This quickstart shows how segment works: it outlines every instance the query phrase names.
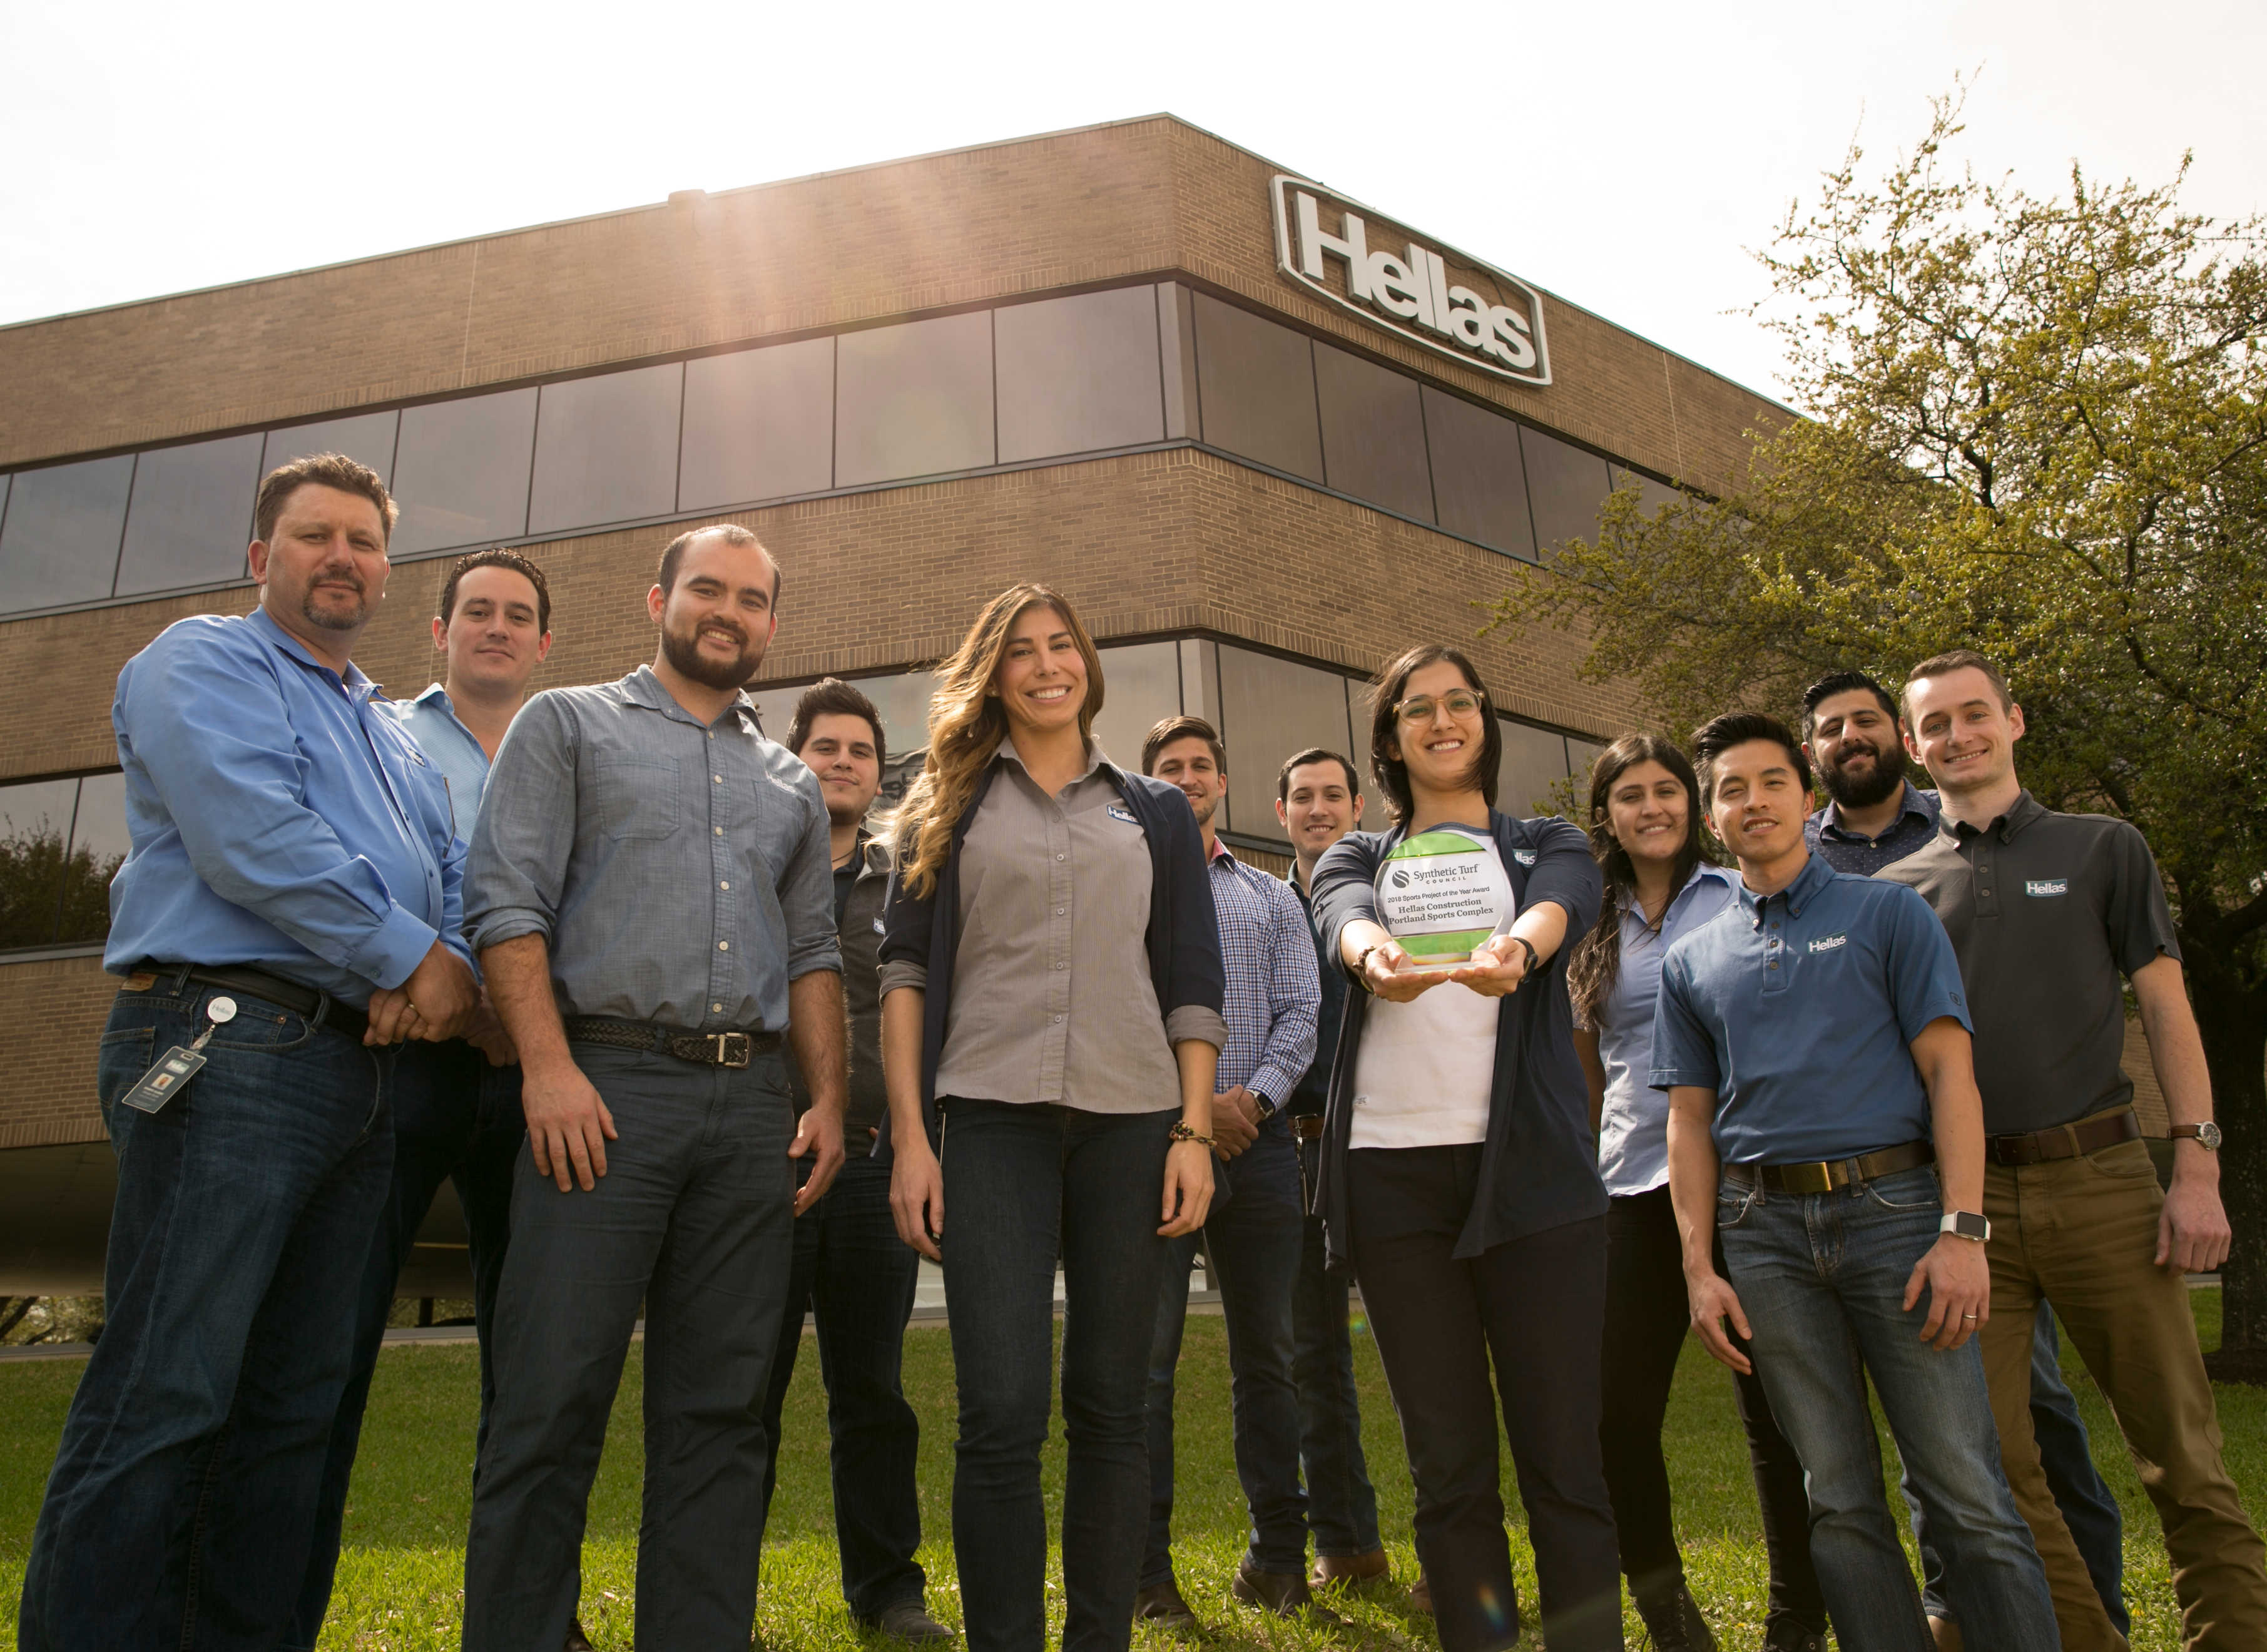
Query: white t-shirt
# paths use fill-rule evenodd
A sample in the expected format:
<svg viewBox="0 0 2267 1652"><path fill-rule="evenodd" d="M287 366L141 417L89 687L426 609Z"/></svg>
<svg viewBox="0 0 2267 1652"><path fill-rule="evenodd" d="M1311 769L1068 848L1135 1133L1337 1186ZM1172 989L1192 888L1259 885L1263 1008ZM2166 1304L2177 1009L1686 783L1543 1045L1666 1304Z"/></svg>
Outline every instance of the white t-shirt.
<svg viewBox="0 0 2267 1652"><path fill-rule="evenodd" d="M1486 1137L1493 1091L1498 1024L1503 999L1484 995L1460 983L1443 982L1406 1003L1377 999L1368 1007L1354 1077L1350 1148L1401 1148L1482 1142ZM1492 835L1464 832L1486 848L1504 903L1498 930L1510 924L1517 911ZM1380 867L1381 885L1391 877L1397 863L1390 859ZM1391 902L1382 898L1378 908L1390 928Z"/></svg>

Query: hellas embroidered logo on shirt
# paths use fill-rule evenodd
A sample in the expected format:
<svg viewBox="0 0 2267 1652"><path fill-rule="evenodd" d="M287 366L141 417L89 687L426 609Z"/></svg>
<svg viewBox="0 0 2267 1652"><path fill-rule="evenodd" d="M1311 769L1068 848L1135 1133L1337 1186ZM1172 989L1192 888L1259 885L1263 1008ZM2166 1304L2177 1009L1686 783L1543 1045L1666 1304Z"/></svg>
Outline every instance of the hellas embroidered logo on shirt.
<svg viewBox="0 0 2267 1652"><path fill-rule="evenodd" d="M1846 933L1838 933L1834 935L1818 937L1808 942L1808 950L1813 954L1828 952L1846 946L1848 938Z"/></svg>
<svg viewBox="0 0 2267 1652"><path fill-rule="evenodd" d="M2065 878L2029 879L2025 882L2025 894L2029 897L2051 897L2065 895L2068 892L2068 880Z"/></svg>
<svg viewBox="0 0 2267 1652"><path fill-rule="evenodd" d="M1109 818L1129 825L1138 825L1136 819L1133 813L1122 805L1114 804L1107 806L1105 811Z"/></svg>

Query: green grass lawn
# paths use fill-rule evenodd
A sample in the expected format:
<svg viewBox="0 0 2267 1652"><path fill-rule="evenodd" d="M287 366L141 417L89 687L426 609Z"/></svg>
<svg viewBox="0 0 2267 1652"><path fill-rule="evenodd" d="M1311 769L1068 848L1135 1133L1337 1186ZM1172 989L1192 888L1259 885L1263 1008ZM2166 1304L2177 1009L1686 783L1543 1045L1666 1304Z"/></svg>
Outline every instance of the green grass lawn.
<svg viewBox="0 0 2267 1652"><path fill-rule="evenodd" d="M390 1348L380 1360L346 1524L346 1545L325 1648L455 1648L478 1377L474 1348L453 1345ZM1353 1633L1332 1637L1227 1604L1226 1590L1244 1544L1244 1517L1231 1462L1227 1364L1222 1321L1198 1316L1190 1323L1179 1381L1176 1560L1185 1592L1226 1643L1277 1652L1337 1646L1433 1647L1429 1620L1410 1614L1398 1588L1352 1603ZM1679 1517L1693 1587L1729 1649L1760 1644L1765 1560L1728 1377L1694 1346L1687 1347L1667 1425ZM833 1546L822 1391L815 1350L807 1341L789 1400L779 1488L765 1551L759 1628L773 1652L842 1652L866 1644L842 1606ZM80 1362L0 1363L0 1647L13 1648L17 1594L40 1489ZM638 1424L642 1362L634 1348L593 1497L585 1552L583 1615L598 1647L629 1648L642 1452ZM905 1384L922 1421L920 1478L932 1611L957 1626L949 1523L954 1398L949 1338L940 1326L908 1333ZM2103 1467L2128 1518L2127 1583L2139 1648L2166 1652L2177 1646L2176 1620L2158 1527L2098 1394L2082 1377L2077 1385ZM1410 1486L1375 1345L1358 1334L1355 1362L1364 1396L1366 1443L1398 1580L1414 1576ZM2231 1470L2246 1488L2267 1480L2267 1391L2222 1387L2219 1401ZM1059 1518L1063 1457L1058 1428L1044 1466L1050 1512ZM2218 1293L2196 1294L2204 1346L2218 1344ZM1531 1556L1516 1531L1513 1548L1530 1616L1535 1597ZM1506 1458L1505 1501L1521 1519ZM1632 1648L1645 1645L1633 1611L1627 1618Z"/></svg>

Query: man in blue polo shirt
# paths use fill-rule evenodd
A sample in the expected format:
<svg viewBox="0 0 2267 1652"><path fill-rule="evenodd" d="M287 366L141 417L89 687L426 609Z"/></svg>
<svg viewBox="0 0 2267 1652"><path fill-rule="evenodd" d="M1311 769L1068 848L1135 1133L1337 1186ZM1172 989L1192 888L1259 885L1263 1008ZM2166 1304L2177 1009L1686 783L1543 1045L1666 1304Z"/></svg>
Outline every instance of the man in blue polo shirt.
<svg viewBox="0 0 2267 1652"><path fill-rule="evenodd" d="M1773 717L1743 712L1716 718L1695 735L1702 789L1714 829L1739 862L1742 887L1734 906L1673 944L1663 961L1649 1082L1670 1093L1669 1176L1695 1327L1715 1358L1738 1371L1750 1365L1723 1330L1727 1319L1750 1341L1775 1415L1803 1465L1811 1503L1813 1557L1845 1652L1927 1652L1931 1634L1884 1494L1865 1379L1870 1376L1948 1572L1949 1595L1975 1643L2002 1652L2050 1652L2059 1644L2043 1572L2004 1477L1975 1333L1988 1309L1981 1114L1958 966L1934 914L1899 885L1838 873L1809 853L1802 826L1810 806L1809 766L1793 734ZM1729 1281L1717 1274L1712 1250L1720 1233Z"/></svg>
<svg viewBox="0 0 2267 1652"><path fill-rule="evenodd" d="M20 1604L24 1649L278 1644L303 1578L326 1443L350 1362L356 1293L389 1174L396 1042L455 1037L475 1006L478 987L460 929L462 856L441 777L389 717L349 653L383 596L393 505L374 472L332 453L280 466L260 487L249 566L263 589L250 616L187 618L169 628L121 671L113 718L127 788L131 851L113 883L106 968L125 977L102 1039L98 1083L120 1173L106 1272L106 1329L74 1397L34 1536Z"/></svg>

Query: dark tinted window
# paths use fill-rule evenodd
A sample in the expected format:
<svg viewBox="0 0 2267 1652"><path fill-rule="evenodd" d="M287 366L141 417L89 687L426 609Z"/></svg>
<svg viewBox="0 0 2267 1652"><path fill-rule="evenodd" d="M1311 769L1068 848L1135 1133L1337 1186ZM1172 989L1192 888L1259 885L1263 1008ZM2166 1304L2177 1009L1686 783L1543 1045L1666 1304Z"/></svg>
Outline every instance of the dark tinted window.
<svg viewBox="0 0 2267 1652"><path fill-rule="evenodd" d="M1227 748L1230 787L1226 804L1229 830L1280 841L1285 835L1274 812L1276 779L1283 761L1298 750L1317 745L1345 753L1352 738L1339 674L1299 663L1225 645L1218 649L1222 738Z"/></svg>
<svg viewBox="0 0 2267 1652"><path fill-rule="evenodd" d="M675 508L679 409L683 393L683 364L672 363L549 385L540 393L528 532L536 532L671 514Z"/></svg>
<svg viewBox="0 0 2267 1652"><path fill-rule="evenodd" d="M1164 369L1164 424L1166 438L1177 440L1195 437L1197 388L1191 290L1175 283L1159 283L1157 290L1161 355Z"/></svg>
<svg viewBox="0 0 2267 1652"><path fill-rule="evenodd" d="M1537 540L1546 552L1575 537L1594 544L1597 539L1601 508L1611 488L1605 460L1529 427L1522 427L1521 436Z"/></svg>
<svg viewBox="0 0 2267 1652"><path fill-rule="evenodd" d="M115 589L119 596L242 577L264 437L256 432L209 442L144 452L138 457Z"/></svg>
<svg viewBox="0 0 2267 1652"><path fill-rule="evenodd" d="M1649 517L1665 505L1681 502L1684 496L1678 490L1651 477L1620 466L1610 467L1615 490L1633 484L1638 488L1640 511Z"/></svg>
<svg viewBox="0 0 2267 1652"><path fill-rule="evenodd" d="M1305 335L1200 293L1192 296L1203 442L1318 483L1324 481L1311 348Z"/></svg>
<svg viewBox="0 0 2267 1652"><path fill-rule="evenodd" d="M63 872L57 943L99 941L106 936L109 921L108 886L130 846L125 811L125 781L121 773L87 775L80 780L70 855Z"/></svg>
<svg viewBox="0 0 2267 1652"><path fill-rule="evenodd" d="M1329 345L1313 347L1327 486L1407 516L1431 522L1434 517L1418 382Z"/></svg>
<svg viewBox="0 0 2267 1652"><path fill-rule="evenodd" d="M843 487L980 467L994 462L991 313L975 312L842 334L838 338L835 483Z"/></svg>
<svg viewBox="0 0 2267 1652"><path fill-rule="evenodd" d="M1001 463L1158 441L1164 432L1156 292L1146 285L1001 307L994 312L997 372L999 459Z"/></svg>
<svg viewBox="0 0 2267 1652"><path fill-rule="evenodd" d="M0 612L42 607L108 597L112 592L135 460L128 455L16 473L11 485L4 523L0 523Z"/></svg>
<svg viewBox="0 0 2267 1652"><path fill-rule="evenodd" d="M1590 773L1596 760L1607 748L1603 744L1583 740L1571 736L1566 740L1569 772L1575 783L1576 797L1587 803Z"/></svg>
<svg viewBox="0 0 2267 1652"><path fill-rule="evenodd" d="M1522 819L1557 811L1559 806L1554 789L1567 777L1566 742L1559 733L1503 719L1497 807L1503 813Z"/></svg>
<svg viewBox="0 0 2267 1652"><path fill-rule="evenodd" d="M396 556L517 537L525 532L527 497L538 392L531 388L410 407L402 412L392 488L402 510L390 547Z"/></svg>
<svg viewBox="0 0 2267 1652"><path fill-rule="evenodd" d="M77 782L67 779L0 786L0 949L51 944L56 931Z"/></svg>
<svg viewBox="0 0 2267 1652"><path fill-rule="evenodd" d="M1144 738L1157 722L1183 711L1178 645L1172 642L1156 642L1100 649L1105 689L1104 709L1095 721L1094 732L1097 741L1115 763L1138 770Z"/></svg>
<svg viewBox="0 0 2267 1652"><path fill-rule="evenodd" d="M400 414L392 410L346 416L268 431L260 468L261 476L292 459L330 452L340 452L374 470L390 488Z"/></svg>
<svg viewBox="0 0 2267 1652"><path fill-rule="evenodd" d="M834 339L820 339L703 358L686 363L678 509L687 510L826 490L833 485Z"/></svg>
<svg viewBox="0 0 2267 1652"><path fill-rule="evenodd" d="M1389 822L1383 788L1377 784L1371 771L1369 685L1366 679L1344 679L1344 689L1348 712L1351 744L1346 753L1354 763L1365 806L1357 829L1368 831L1383 830Z"/></svg>
<svg viewBox="0 0 2267 1652"><path fill-rule="evenodd" d="M1533 560L1536 547L1516 422L1426 386L1422 398L1439 525L1445 530L1513 555Z"/></svg>

